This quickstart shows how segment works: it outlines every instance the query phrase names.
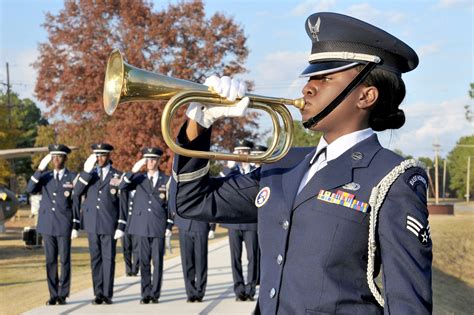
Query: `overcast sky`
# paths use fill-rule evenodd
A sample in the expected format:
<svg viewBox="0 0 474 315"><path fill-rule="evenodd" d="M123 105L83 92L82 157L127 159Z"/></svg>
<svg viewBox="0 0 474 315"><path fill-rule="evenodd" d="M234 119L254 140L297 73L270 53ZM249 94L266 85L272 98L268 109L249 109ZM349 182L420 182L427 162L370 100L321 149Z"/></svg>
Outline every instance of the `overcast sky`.
<svg viewBox="0 0 474 315"><path fill-rule="evenodd" d="M311 43L304 30L304 23L307 16L317 11L331 11L350 15L373 24L400 38L415 49L420 58L420 64L416 70L403 76L407 87L407 97L402 105L407 117L407 122L401 130L380 132L380 138L383 145L391 149L400 149L403 153L415 156L433 156L433 143L438 142L441 146L441 156L448 154L460 137L474 134L474 123L468 123L464 117L464 105L470 104L473 111L474 106L468 96L469 83L474 82L473 43L473 1L467 0L399 1L344 1L340 0L298 1L255 0L235 1L214 0L205 2L208 14L220 11L231 16L244 28L250 51L246 66L249 72L240 78L254 81L256 94L284 97L299 97L305 80L297 78L307 63ZM33 97L36 74L31 65L38 56L38 43L47 41L47 34L41 26L46 12L56 13L63 8L63 2L54 0L0 0L0 82L6 82L5 62L10 64L10 78L15 92L19 93L21 98L32 98L43 111L45 107ZM153 1L156 10L168 5L169 1ZM297 111L291 111L296 120L302 119Z"/></svg>

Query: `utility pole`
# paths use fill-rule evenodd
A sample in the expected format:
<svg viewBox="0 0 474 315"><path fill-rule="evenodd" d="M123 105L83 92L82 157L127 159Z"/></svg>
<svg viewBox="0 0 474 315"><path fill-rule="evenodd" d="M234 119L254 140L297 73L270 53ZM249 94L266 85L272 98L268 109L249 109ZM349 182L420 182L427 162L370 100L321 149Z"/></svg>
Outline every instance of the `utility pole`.
<svg viewBox="0 0 474 315"><path fill-rule="evenodd" d="M470 166L471 156L468 156L467 164L466 187L466 201L469 202L470 200Z"/></svg>
<svg viewBox="0 0 474 315"><path fill-rule="evenodd" d="M443 165L443 191L442 196L443 200L447 197L445 196L446 188L446 172L447 160L445 157Z"/></svg>
<svg viewBox="0 0 474 315"><path fill-rule="evenodd" d="M438 143L433 144L433 145L435 153L435 204L438 204L439 200L438 201L439 191L439 186L438 181L439 183L438 176L438 158L440 146Z"/></svg>

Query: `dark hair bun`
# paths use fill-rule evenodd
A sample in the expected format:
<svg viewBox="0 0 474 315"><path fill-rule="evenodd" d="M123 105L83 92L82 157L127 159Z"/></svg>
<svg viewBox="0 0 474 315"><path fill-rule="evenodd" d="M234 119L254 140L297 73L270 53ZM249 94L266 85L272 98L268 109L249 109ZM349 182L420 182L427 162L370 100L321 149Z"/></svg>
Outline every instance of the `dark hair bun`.
<svg viewBox="0 0 474 315"><path fill-rule="evenodd" d="M405 121L405 115L402 109L397 109L397 111L393 113L388 114L387 116L379 117L373 117L370 122L370 125L373 130L378 131L382 131L388 129L398 129L404 125Z"/></svg>

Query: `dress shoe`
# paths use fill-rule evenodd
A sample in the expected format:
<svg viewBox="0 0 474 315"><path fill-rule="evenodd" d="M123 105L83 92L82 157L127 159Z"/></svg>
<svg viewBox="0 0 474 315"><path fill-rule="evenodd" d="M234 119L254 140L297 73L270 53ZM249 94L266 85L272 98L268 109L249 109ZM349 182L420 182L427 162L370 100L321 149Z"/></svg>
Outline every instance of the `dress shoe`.
<svg viewBox="0 0 474 315"><path fill-rule="evenodd" d="M133 273L131 272L127 272L126 275L126 277L132 277L133 275Z"/></svg>
<svg viewBox="0 0 474 315"><path fill-rule="evenodd" d="M151 303L156 304L160 303L159 302L158 298L153 297L152 299L151 297Z"/></svg>
<svg viewBox="0 0 474 315"><path fill-rule="evenodd" d="M246 299L247 297L247 301L255 301L255 300L254 296L251 296L247 295Z"/></svg>
<svg viewBox="0 0 474 315"><path fill-rule="evenodd" d="M59 305L64 305L68 304L66 302L66 297L59 297L57 301Z"/></svg>
<svg viewBox="0 0 474 315"><path fill-rule="evenodd" d="M201 303L203 301L203 297L197 297L195 301L199 303Z"/></svg>
<svg viewBox="0 0 474 315"><path fill-rule="evenodd" d="M92 300L92 304L95 305L99 305L103 303L103 297L101 296L97 296Z"/></svg>
<svg viewBox="0 0 474 315"><path fill-rule="evenodd" d="M145 297L140 300L140 304L149 304L149 303L151 299L150 297Z"/></svg>
<svg viewBox="0 0 474 315"><path fill-rule="evenodd" d="M109 305L114 303L113 302L110 298L106 297L104 297L102 299L104 302L105 303Z"/></svg>
<svg viewBox="0 0 474 315"><path fill-rule="evenodd" d="M238 295L235 300L239 302L244 301L248 300L247 299L246 295L242 294L243 295Z"/></svg>
<svg viewBox="0 0 474 315"><path fill-rule="evenodd" d="M192 297L188 298L186 302L189 303L194 303L196 299L194 298L196 297Z"/></svg>
<svg viewBox="0 0 474 315"><path fill-rule="evenodd" d="M46 300L46 305L55 305L57 301L57 298L50 298L47 302Z"/></svg>

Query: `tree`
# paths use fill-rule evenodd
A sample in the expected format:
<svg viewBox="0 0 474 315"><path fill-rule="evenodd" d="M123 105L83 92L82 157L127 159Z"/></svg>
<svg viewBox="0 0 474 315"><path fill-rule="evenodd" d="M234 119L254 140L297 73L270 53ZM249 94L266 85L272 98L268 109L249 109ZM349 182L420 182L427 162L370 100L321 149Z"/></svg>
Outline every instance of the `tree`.
<svg viewBox="0 0 474 315"><path fill-rule="evenodd" d="M293 123L294 129L294 133L293 146L296 147L300 147L317 146L322 135L322 132L315 132L304 128L301 121L294 121Z"/></svg>
<svg viewBox="0 0 474 315"><path fill-rule="evenodd" d="M116 150L112 156L118 168L129 169L138 158L144 146L159 146L166 149L161 133L160 120L164 105L163 101L130 104L119 106L112 118L105 115L102 104L105 64L110 53L115 48L121 48L129 63L140 68L186 80L201 82L211 74L226 75L242 73L246 71L243 65L248 53L244 31L232 18L218 12L206 18L203 1L197 0L172 4L160 11L153 11L151 3L140 0L108 1L76 0L66 0L64 9L56 15L47 14L44 26L48 33L48 41L39 46L40 55L37 63L38 77L35 89L38 99L45 102L49 110L49 116L64 117L55 127L60 138L67 139L66 144L79 146L80 155L86 156L91 142L106 141L115 146ZM214 141L218 146L229 147L235 138L255 137L254 131L244 127L256 117L252 115L246 118L220 121L214 125ZM176 132L184 120L184 108L180 108L172 124ZM168 148L161 159L163 167L169 170L171 153Z"/></svg>
<svg viewBox="0 0 474 315"><path fill-rule="evenodd" d="M34 146L38 126L46 125L48 122L42 115L40 110L32 100L28 99L20 99L17 93L10 92L10 102L8 105L7 95L0 91L1 124L0 131L0 149L26 148ZM14 174L25 179L29 178L32 174L31 161L30 157L16 159L10 162L2 161L0 165L0 177L3 177L2 182L9 181L4 178Z"/></svg>
<svg viewBox="0 0 474 315"><path fill-rule="evenodd" d="M471 156L470 171L471 176L470 183L470 196L474 195L474 135L470 135L472 136L461 137L458 141L456 145L450 153L449 153L447 158L449 162L450 168L450 175L451 175L449 187L456 192L457 197L462 198L466 195L466 184L467 162L468 157Z"/></svg>
<svg viewBox="0 0 474 315"><path fill-rule="evenodd" d="M466 105L464 106L465 110L465 117L467 121L472 122L474 121L474 114L470 109L470 105ZM471 83L469 92L468 92L471 99L474 99L474 83Z"/></svg>

